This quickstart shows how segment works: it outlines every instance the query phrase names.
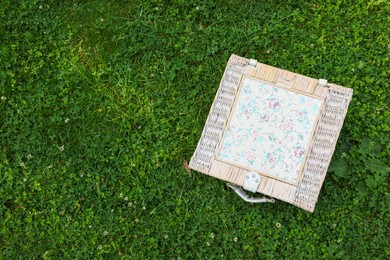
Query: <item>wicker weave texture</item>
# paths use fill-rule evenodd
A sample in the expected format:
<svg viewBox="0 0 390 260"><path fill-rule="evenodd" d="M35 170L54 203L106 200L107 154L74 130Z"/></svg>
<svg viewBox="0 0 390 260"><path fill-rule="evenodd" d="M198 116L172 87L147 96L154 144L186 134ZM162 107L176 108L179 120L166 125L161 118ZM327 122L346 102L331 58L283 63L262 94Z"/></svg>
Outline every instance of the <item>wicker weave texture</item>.
<svg viewBox="0 0 390 260"><path fill-rule="evenodd" d="M228 63L224 74L206 122L206 127L204 128L196 150L190 162L190 167L193 169L208 175L214 159L216 148L222 136L223 130L230 113L231 108L233 104L240 81L245 68L247 67L249 60L234 55L233 54Z"/></svg>

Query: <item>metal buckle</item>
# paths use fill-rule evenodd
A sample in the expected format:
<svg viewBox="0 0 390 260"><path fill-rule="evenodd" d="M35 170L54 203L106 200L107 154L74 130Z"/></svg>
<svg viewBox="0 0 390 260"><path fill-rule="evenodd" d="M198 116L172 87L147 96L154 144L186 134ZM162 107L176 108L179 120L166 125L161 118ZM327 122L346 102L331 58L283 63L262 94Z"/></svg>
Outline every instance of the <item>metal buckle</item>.
<svg viewBox="0 0 390 260"><path fill-rule="evenodd" d="M261 181L261 177L258 173L254 172L247 172L247 173L244 180L243 189L244 189L251 192L256 193Z"/></svg>

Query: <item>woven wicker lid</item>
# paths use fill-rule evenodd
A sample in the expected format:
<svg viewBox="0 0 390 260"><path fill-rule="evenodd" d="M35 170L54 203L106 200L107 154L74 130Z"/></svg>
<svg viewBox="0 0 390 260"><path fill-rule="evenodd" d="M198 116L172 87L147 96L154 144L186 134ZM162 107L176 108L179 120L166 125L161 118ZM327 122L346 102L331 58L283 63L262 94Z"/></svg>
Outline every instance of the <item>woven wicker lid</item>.
<svg viewBox="0 0 390 260"><path fill-rule="evenodd" d="M285 201L308 211L313 212L322 185L352 96L352 90L335 84L330 84L325 80L315 79L260 63L255 60L232 55L228 62L198 144L190 162L190 168L200 172L239 186L243 186L245 176L248 171L254 171L261 175L261 181L258 186L257 192Z"/></svg>

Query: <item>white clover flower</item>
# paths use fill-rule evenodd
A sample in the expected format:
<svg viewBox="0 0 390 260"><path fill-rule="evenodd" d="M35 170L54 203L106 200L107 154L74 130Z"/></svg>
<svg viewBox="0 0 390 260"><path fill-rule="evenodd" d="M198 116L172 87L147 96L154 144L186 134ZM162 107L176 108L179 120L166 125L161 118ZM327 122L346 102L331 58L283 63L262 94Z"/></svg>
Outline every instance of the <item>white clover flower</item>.
<svg viewBox="0 0 390 260"><path fill-rule="evenodd" d="M235 241L233 242L238 242L238 238L236 237L235 236L233 240Z"/></svg>
<svg viewBox="0 0 390 260"><path fill-rule="evenodd" d="M28 154L27 157L28 160L32 159L32 155L30 154Z"/></svg>
<svg viewBox="0 0 390 260"><path fill-rule="evenodd" d="M39 5L39 9L43 9L43 6L41 5Z"/></svg>
<svg viewBox="0 0 390 260"><path fill-rule="evenodd" d="M166 233L164 236L164 239L168 239L169 237Z"/></svg>
<svg viewBox="0 0 390 260"><path fill-rule="evenodd" d="M280 228L282 226L281 223L277 222L275 225L275 227Z"/></svg>
<svg viewBox="0 0 390 260"><path fill-rule="evenodd" d="M210 243L209 242L205 243L208 245L206 246L210 246Z"/></svg>
<svg viewBox="0 0 390 260"><path fill-rule="evenodd" d="M153 8L157 11L159 10L159 7L157 7Z"/></svg>
<svg viewBox="0 0 390 260"><path fill-rule="evenodd" d="M110 233L108 231L104 231L103 234L105 236L106 236Z"/></svg>
<svg viewBox="0 0 390 260"><path fill-rule="evenodd" d="M197 5L196 10L199 10L201 8L198 6Z"/></svg>
<svg viewBox="0 0 390 260"><path fill-rule="evenodd" d="M132 207L133 205L132 201L131 203L130 201L128 204L128 207Z"/></svg>
<svg viewBox="0 0 390 260"><path fill-rule="evenodd" d="M215 235L216 234L212 233L210 234L210 238L214 239Z"/></svg>
<svg viewBox="0 0 390 260"><path fill-rule="evenodd" d="M126 201L128 201L128 197L127 196L123 199Z"/></svg>
<svg viewBox="0 0 390 260"><path fill-rule="evenodd" d="M1 100L3 101L7 100L7 97L3 96L1 96Z"/></svg>
<svg viewBox="0 0 390 260"><path fill-rule="evenodd" d="M103 22L105 20L102 18L100 18L100 22Z"/></svg>
<svg viewBox="0 0 390 260"><path fill-rule="evenodd" d="M62 153L64 150L64 145L63 145L59 147L58 148Z"/></svg>
<svg viewBox="0 0 390 260"><path fill-rule="evenodd" d="M82 171L80 174L80 177L83 177L84 175L84 173Z"/></svg>
<svg viewBox="0 0 390 260"><path fill-rule="evenodd" d="M67 118L63 121L66 123L67 123L71 120L68 118Z"/></svg>
<svg viewBox="0 0 390 260"><path fill-rule="evenodd" d="M99 245L98 248L98 250L102 250L102 245Z"/></svg>
<svg viewBox="0 0 390 260"><path fill-rule="evenodd" d="M140 220L137 218L136 217L134 221L137 223L139 223Z"/></svg>
<svg viewBox="0 0 390 260"><path fill-rule="evenodd" d="M146 207L144 206L141 208L144 210L146 210Z"/></svg>

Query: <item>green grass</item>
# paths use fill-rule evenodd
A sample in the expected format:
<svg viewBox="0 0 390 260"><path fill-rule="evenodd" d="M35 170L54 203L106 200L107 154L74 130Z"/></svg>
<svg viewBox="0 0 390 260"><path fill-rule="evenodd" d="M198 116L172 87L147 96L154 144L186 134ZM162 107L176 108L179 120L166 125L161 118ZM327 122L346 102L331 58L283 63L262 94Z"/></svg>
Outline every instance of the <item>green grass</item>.
<svg viewBox="0 0 390 260"><path fill-rule="evenodd" d="M390 257L389 226L390 99L389 95L390 5L385 1L103 1L20 1L2 0L0 6L0 163L0 259L31 258L153 258L174 259L183 258L279 258L384 259ZM233 53L316 78L325 78L332 82L354 89L354 94L332 163L313 215L281 201L274 204L254 205L245 203L222 182L195 172L190 177L182 167L183 158L189 160L195 148L228 58Z"/></svg>

